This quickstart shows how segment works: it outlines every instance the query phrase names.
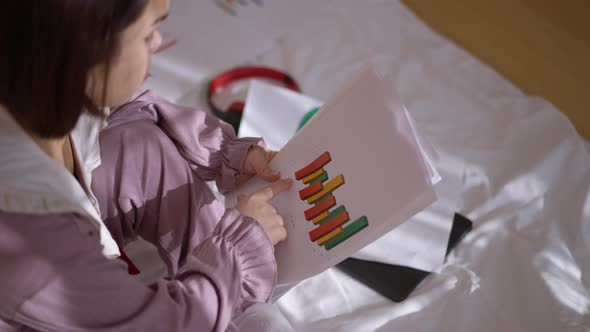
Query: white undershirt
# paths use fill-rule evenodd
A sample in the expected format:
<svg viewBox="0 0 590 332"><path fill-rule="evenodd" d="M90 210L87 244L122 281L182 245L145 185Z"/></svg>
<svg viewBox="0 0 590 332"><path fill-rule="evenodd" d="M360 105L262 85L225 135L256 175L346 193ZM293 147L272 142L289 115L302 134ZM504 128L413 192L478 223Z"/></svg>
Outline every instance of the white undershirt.
<svg viewBox="0 0 590 332"><path fill-rule="evenodd" d="M99 231L104 256L108 258L118 257L120 253L117 245L102 221L97 201L90 188L92 171L100 165L99 133L104 126L104 121L86 114L82 115L71 135L73 153L81 174L81 178L77 179L64 167L60 165L39 148L35 142L23 130L1 104L0 107L0 210L4 212L34 214L77 213L85 217L83 222L91 222Z"/></svg>

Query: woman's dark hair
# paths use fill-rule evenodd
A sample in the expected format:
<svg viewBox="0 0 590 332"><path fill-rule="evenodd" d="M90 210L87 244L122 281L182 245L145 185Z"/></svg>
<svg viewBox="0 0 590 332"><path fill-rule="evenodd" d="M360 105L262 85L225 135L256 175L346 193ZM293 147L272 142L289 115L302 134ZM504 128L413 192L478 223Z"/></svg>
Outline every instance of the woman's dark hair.
<svg viewBox="0 0 590 332"><path fill-rule="evenodd" d="M123 31L141 16L149 0L10 0L0 2L0 101L26 130L40 137L47 138L63 137L73 129L80 115L85 111L95 115L101 115L98 105L87 96L87 83L90 70L97 65L104 65L106 78L112 61L119 53L119 37ZM104 100L106 86L102 87Z"/></svg>

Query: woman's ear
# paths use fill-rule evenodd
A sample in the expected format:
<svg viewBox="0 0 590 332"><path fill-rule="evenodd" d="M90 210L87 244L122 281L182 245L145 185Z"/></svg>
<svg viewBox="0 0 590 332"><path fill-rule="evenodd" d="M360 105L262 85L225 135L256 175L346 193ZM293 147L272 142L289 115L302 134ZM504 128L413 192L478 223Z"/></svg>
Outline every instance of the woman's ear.
<svg viewBox="0 0 590 332"><path fill-rule="evenodd" d="M103 64L99 64L91 68L88 72L86 86L86 94L90 99L95 106L100 109L106 106L105 103L107 99L106 78L107 77L106 68L107 66Z"/></svg>

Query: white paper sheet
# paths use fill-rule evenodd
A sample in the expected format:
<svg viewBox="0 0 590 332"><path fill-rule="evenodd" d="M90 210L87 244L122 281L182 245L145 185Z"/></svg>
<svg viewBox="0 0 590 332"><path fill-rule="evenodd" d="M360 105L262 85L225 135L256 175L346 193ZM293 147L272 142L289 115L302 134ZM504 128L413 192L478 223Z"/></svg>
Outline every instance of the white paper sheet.
<svg viewBox="0 0 590 332"><path fill-rule="evenodd" d="M263 137L268 148L279 151L297 134L298 128L305 115L314 108L319 108L323 103L316 99L285 88L258 80L251 80L247 89L247 96L239 131L238 137ZM443 179L434 166L431 155L436 155L435 151L421 138L416 130L414 122L404 106L404 112L415 140L423 154L433 186ZM229 105L230 101L225 103Z"/></svg>
<svg viewBox="0 0 590 332"><path fill-rule="evenodd" d="M365 215L370 225L331 250L328 244L319 247L310 235L322 226L312 224L303 212L313 207L313 202L301 200L298 192L307 186L297 180L292 190L278 196L273 202L284 219L288 234L288 239L276 247L279 283L297 282L320 272L344 259L405 221L434 202L435 196L425 162L410 127L399 99L390 96L395 94L387 80L382 79L371 69L366 69L359 74L336 95L320 109L316 115L281 151L271 162L271 166L285 174L294 174L325 152L329 152L333 160L322 168L328 172L330 180L340 176L344 176L344 184L332 193L337 201L332 210L344 205L352 222ZM257 178L238 189L237 193L251 193L268 184Z"/></svg>
<svg viewBox="0 0 590 332"><path fill-rule="evenodd" d="M278 151L282 149L287 143L296 133L299 124L307 112L314 108L319 107L322 103L319 101L288 89L268 84L262 81L252 81L250 85L238 134L239 137L263 137L268 148Z"/></svg>
<svg viewBox="0 0 590 332"><path fill-rule="evenodd" d="M435 203L431 208L415 216L410 220L365 247L352 256L356 258L385 263L407 266L427 271L432 271L438 268L443 264L452 222L453 212ZM249 88L239 133L239 137L264 137L268 147L278 151L283 148L296 133L298 125L306 113L310 110L321 105L320 101L296 92L261 81L253 81ZM431 149L427 150L431 153L424 153L433 184L438 183L441 178L430 160L429 154L435 155ZM427 146L419 136L416 131L408 113L404 110L420 147L423 151ZM447 217L440 218L441 214Z"/></svg>

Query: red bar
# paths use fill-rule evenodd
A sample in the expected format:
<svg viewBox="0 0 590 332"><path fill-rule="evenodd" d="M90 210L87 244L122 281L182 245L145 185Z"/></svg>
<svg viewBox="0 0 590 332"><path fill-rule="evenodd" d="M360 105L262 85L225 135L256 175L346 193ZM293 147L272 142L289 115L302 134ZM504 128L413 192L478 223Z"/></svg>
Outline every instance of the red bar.
<svg viewBox="0 0 590 332"><path fill-rule="evenodd" d="M323 185L321 182L317 182L313 184L304 188L305 189L300 190L299 193L301 200L305 200L323 190Z"/></svg>
<svg viewBox="0 0 590 332"><path fill-rule="evenodd" d="M307 166L301 169L295 173L296 180L300 180L308 175L312 174L313 172L317 171L323 167L331 161L331 157L329 153L330 152L324 152L324 153Z"/></svg>
<svg viewBox="0 0 590 332"><path fill-rule="evenodd" d="M327 234L338 227L349 221L349 215L347 211L343 211L329 221L321 225L315 229L310 232L309 233L311 241L314 242L323 236Z"/></svg>
<svg viewBox="0 0 590 332"><path fill-rule="evenodd" d="M336 200L334 196L332 196L304 212L305 214L306 220L310 221L311 220L325 211L329 210L331 208L336 205Z"/></svg>

